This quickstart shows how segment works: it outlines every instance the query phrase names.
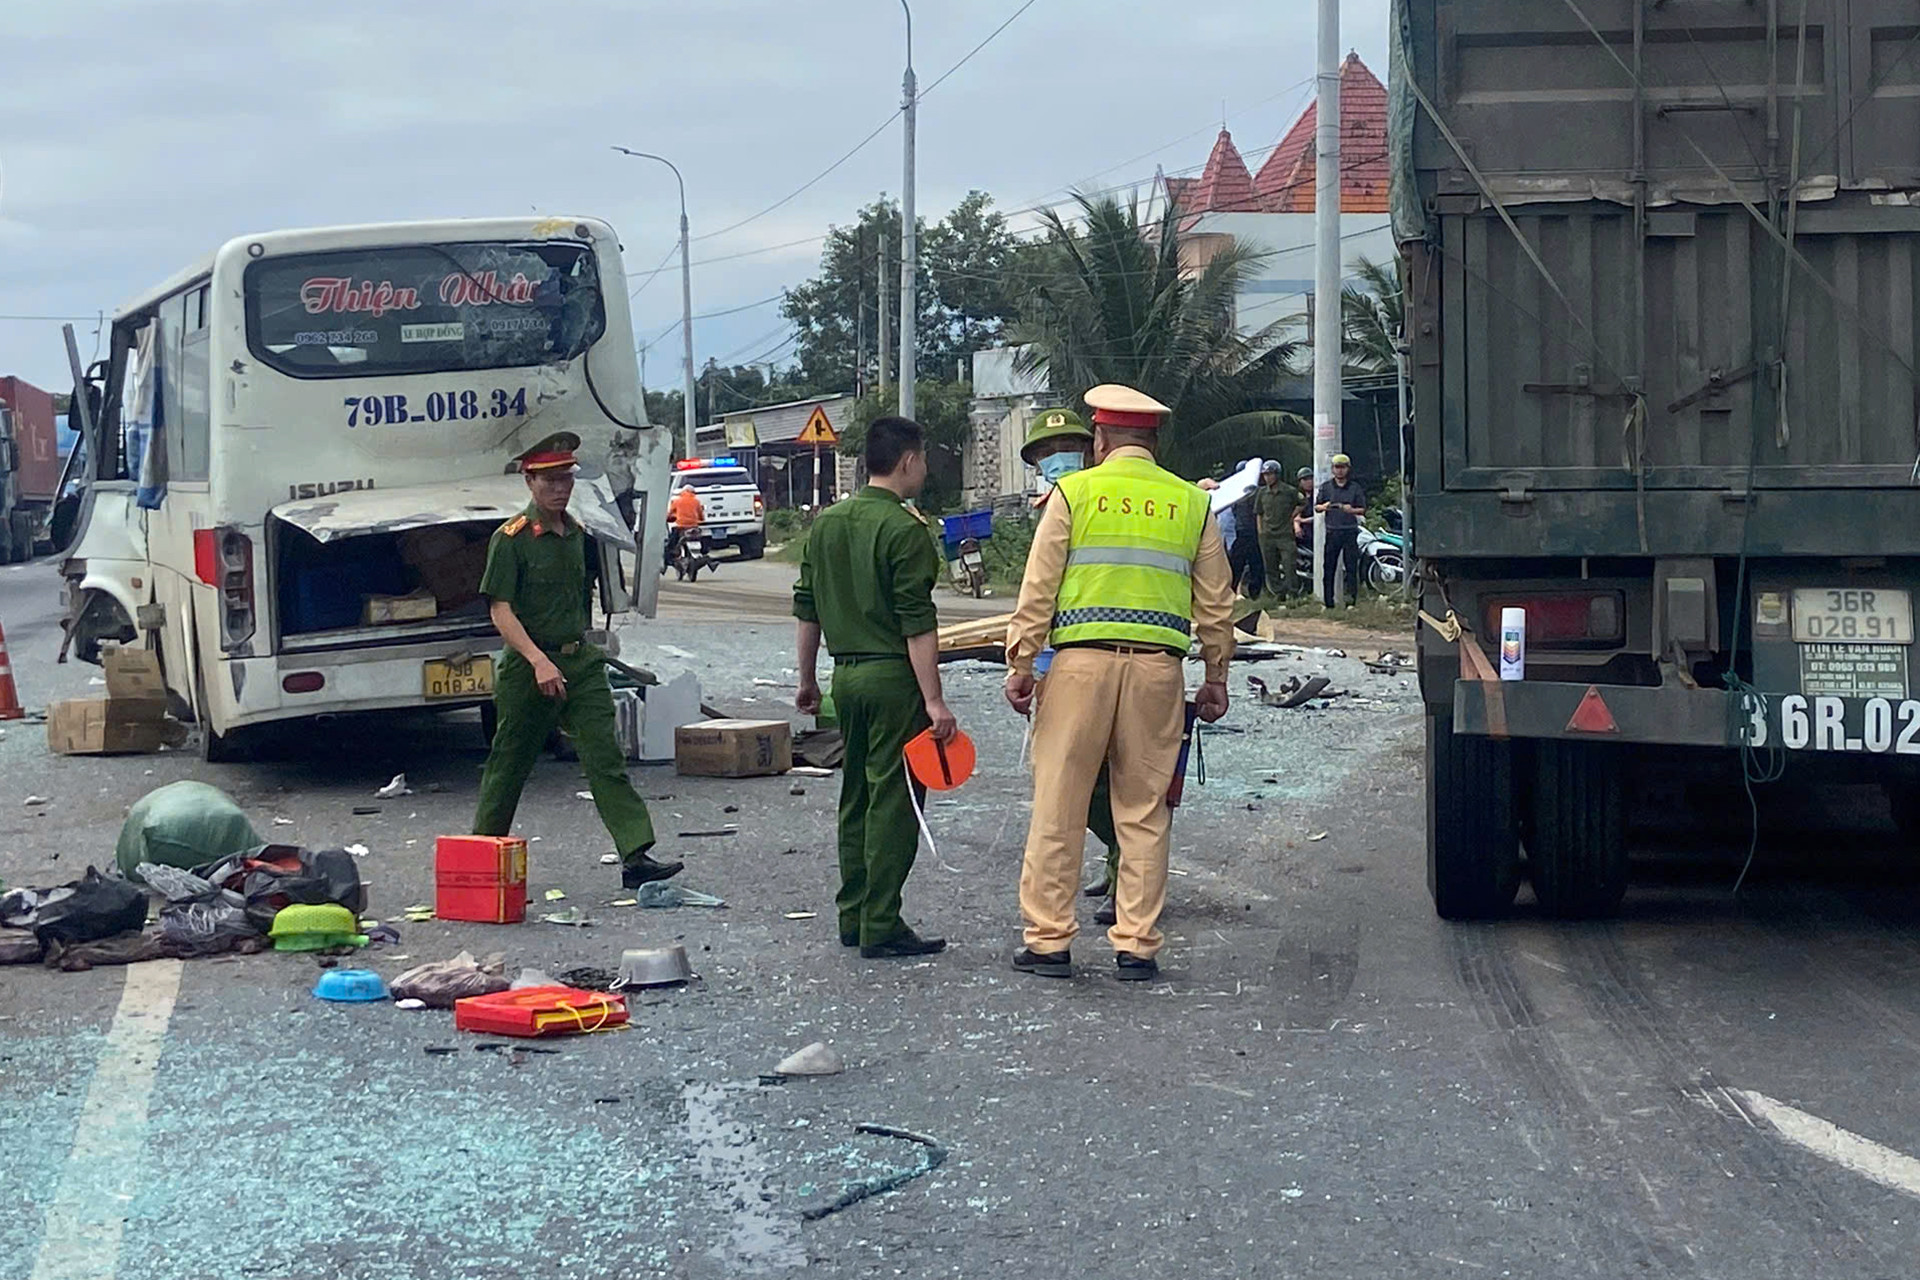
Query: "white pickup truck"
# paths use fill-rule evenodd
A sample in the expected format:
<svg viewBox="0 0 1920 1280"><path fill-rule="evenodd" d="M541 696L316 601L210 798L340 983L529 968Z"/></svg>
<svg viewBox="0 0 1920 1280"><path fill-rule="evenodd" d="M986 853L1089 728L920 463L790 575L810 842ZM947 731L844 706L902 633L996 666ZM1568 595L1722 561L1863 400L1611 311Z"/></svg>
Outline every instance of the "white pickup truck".
<svg viewBox="0 0 1920 1280"><path fill-rule="evenodd" d="M745 560L761 559L765 546L765 502L747 470L729 460L691 460L678 463L672 476L670 498L682 488L693 487L704 509L703 531L714 549L731 547Z"/></svg>

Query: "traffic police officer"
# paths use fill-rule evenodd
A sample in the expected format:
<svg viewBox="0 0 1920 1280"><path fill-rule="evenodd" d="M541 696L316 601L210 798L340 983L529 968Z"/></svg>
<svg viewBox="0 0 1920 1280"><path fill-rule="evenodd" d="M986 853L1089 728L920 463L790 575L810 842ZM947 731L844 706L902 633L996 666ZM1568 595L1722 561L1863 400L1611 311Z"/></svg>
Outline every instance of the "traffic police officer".
<svg viewBox="0 0 1920 1280"><path fill-rule="evenodd" d="M1044 507L1062 477L1091 465L1095 435L1078 412L1055 408L1039 413L1034 419L1020 451L1023 462L1036 468L1048 488L1034 499L1033 507ZM1095 923L1111 926L1116 922L1113 899L1119 853L1111 806L1109 771L1103 763L1095 782L1087 817L1087 827L1102 843L1106 851L1103 877L1083 889L1085 896L1106 899L1095 911ZM1035 661L1035 676L1042 681L1053 652L1048 648Z"/></svg>
<svg viewBox="0 0 1920 1280"><path fill-rule="evenodd" d="M840 940L866 958L920 957L945 950L945 939L920 936L901 919L902 890L918 849L919 831L904 754L907 742L930 726L941 741L951 736L957 724L943 697L938 665L937 619L932 594L941 564L924 518L904 504L926 484L927 464L922 427L906 418L882 417L869 426L864 450L870 483L857 494L823 511L811 527L794 593L800 679L796 707L810 716L820 711L817 656L823 638L834 660L832 695L845 746L837 830L841 885L836 899Z"/></svg>
<svg viewBox="0 0 1920 1280"><path fill-rule="evenodd" d="M1094 412L1097 466L1063 477L1036 531L1008 638L1007 700L1022 715L1034 709L1033 661L1045 646L1056 650L1034 727L1034 800L1020 889L1026 944L1014 959L1015 968L1051 977L1071 976L1070 943L1077 932L1072 907L1088 803L1100 764L1108 763L1120 855L1116 891L1117 922L1108 932L1122 980L1150 980L1163 939L1156 925L1164 904L1171 816L1167 800L1185 728L1184 660L1193 634L1198 632L1207 674L1194 702L1202 719L1216 720L1227 710L1226 668L1232 652L1232 585L1226 554L1203 492L1154 463L1156 432L1171 410L1138 390L1110 384L1089 389L1084 399Z"/></svg>
<svg viewBox="0 0 1920 1280"><path fill-rule="evenodd" d="M615 714L601 650L584 640L592 607L586 532L566 511L573 487L579 436L561 431L540 442L517 459L532 497L525 511L504 523L493 535L479 591L490 600L490 618L508 646L498 666L495 695L497 726L482 777L474 830L478 835L508 835L524 784L555 726L564 727L575 747L601 819L613 837L622 862L622 883L629 888L677 874L681 862L660 863L647 856L656 838L646 805L631 786L615 728Z"/></svg>

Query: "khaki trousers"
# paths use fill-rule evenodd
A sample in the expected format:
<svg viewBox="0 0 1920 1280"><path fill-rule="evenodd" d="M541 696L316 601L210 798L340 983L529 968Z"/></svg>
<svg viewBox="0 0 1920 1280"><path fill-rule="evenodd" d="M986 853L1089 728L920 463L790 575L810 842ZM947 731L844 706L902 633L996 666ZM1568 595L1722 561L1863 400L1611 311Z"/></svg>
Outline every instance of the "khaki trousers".
<svg viewBox="0 0 1920 1280"><path fill-rule="evenodd" d="M1079 928L1074 914L1091 795L1103 761L1109 766L1113 819L1120 852L1115 897L1117 922L1107 933L1115 949L1151 959L1163 945L1157 922L1165 904L1171 817L1165 798L1177 763L1184 722L1185 684L1182 660L1166 652L1123 653L1095 648L1068 648L1056 651L1036 710L1032 748L1035 794L1020 886L1025 946L1040 954L1068 949Z"/></svg>

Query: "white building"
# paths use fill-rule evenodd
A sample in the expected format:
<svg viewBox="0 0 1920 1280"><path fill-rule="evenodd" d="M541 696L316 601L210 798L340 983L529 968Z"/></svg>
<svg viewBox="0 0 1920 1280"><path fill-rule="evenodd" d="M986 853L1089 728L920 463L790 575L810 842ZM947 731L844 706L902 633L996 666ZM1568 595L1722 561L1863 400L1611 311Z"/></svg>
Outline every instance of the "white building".
<svg viewBox="0 0 1920 1280"><path fill-rule="evenodd" d="M1227 130L1222 129L1200 177L1160 179L1160 193L1185 215L1180 223L1182 266L1196 272L1231 238L1271 254L1237 298L1237 319L1242 332L1253 332L1309 311L1315 276L1315 203L1317 105L1310 105L1270 153L1256 175L1250 171ZM1389 267L1397 254L1388 217L1387 91L1356 54L1350 54L1341 67L1341 206L1342 262L1348 270L1360 256Z"/></svg>

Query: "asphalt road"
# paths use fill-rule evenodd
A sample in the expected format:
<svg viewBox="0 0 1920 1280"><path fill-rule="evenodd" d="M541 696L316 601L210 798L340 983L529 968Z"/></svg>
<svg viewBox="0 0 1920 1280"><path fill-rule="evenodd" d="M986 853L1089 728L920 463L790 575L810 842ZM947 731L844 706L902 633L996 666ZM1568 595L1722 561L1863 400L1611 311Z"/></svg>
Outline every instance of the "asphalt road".
<svg viewBox="0 0 1920 1280"><path fill-rule="evenodd" d="M1745 815L1644 865L1620 921L1574 928L1532 918L1463 929L1434 919L1423 886L1418 709L1411 692L1330 654L1306 654L1263 671L1324 669L1361 695L1320 712L1237 705L1207 742L1209 777L1178 814L1163 982L1120 986L1097 931L1081 935L1071 983L1012 973L1025 802L1018 722L999 704L993 667L949 666L950 698L981 746L983 776L928 813L937 841L908 883L909 916L954 944L930 962L861 962L834 939L831 779L700 780L635 769L686 884L727 898L724 911L620 909L604 840L572 765L543 762L522 805L538 911L581 907L593 928L400 923L403 944L362 958L386 974L466 948L546 970L614 962L623 946L683 940L701 979L639 1002L631 1031L552 1042L553 1054L481 1051L442 1014L315 1001L313 959L276 955L64 973L15 966L0 982L0 1277L427 1277L819 1275L850 1276L1903 1277L1913 1274L1920 1112L1913 1072L1920 1041L1920 897L1881 821L1768 843L1742 896L1730 897ZM375 918L430 900L431 838L469 822L482 751L472 715L313 725L252 765L204 766L189 752L93 761L47 757L36 726L9 725L0 744L0 877L49 884L109 858L124 808L154 784L196 776L227 789L274 839L363 844ZM779 715L793 679L779 573L770 565L669 593L661 618L626 634L628 660L700 672L707 699L741 715ZM56 667L51 573L0 569L0 611L28 703L86 689L91 668ZM855 1132L866 1121L929 1134L950 1153L936 1171L815 1222L804 1217L857 1181L915 1167L913 1144ZM787 1052L819 1038L844 1055L845 1074L766 1086L759 1077ZM404 768L416 794L377 802L371 791ZM737 837L681 838L732 823Z"/></svg>

